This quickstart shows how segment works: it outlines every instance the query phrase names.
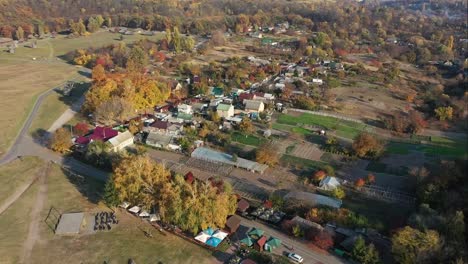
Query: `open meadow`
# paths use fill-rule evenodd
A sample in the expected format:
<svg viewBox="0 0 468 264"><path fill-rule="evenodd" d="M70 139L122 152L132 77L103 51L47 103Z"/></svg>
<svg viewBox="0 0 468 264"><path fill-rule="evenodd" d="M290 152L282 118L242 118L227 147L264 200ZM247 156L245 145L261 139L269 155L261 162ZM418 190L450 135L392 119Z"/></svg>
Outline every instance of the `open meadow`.
<svg viewBox="0 0 468 264"><path fill-rule="evenodd" d="M51 165L45 181L37 181L9 208L0 217L0 227L3 231L0 237L0 245L1 263L18 263L27 256L31 263L104 263L126 263L130 257L138 263L215 263L215 258L211 256L211 252L171 234L161 233L135 217L121 211L116 212L119 224L110 231L104 231L93 234L70 236L56 236L50 226L57 220L52 217L47 218L52 207L61 212L97 212L110 209L103 205L100 201L103 184L88 178L84 179L75 178L55 165ZM2 181L24 181L38 172L32 168L44 168L46 163L34 158L27 158L22 161L18 160L11 164L1 168ZM149 230L154 237L148 239L141 230ZM33 208L39 209L35 215ZM12 188L18 184L8 185Z"/></svg>

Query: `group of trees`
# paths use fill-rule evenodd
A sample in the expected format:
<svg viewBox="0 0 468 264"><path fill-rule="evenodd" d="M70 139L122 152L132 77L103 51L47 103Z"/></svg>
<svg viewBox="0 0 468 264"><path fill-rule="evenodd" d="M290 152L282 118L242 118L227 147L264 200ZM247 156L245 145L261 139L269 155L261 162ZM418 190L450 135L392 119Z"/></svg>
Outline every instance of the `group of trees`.
<svg viewBox="0 0 468 264"><path fill-rule="evenodd" d="M414 173L418 178L417 195L420 206L409 218L405 227L397 231L392 238L392 252L396 260L400 263L462 263L468 255L466 240L467 235L465 219L467 195L466 191L467 185L465 179L467 172L466 161L461 160L443 161L433 164L428 168L414 169Z"/></svg>
<svg viewBox="0 0 468 264"><path fill-rule="evenodd" d="M380 156L383 152L384 150L384 146L382 142L373 135L372 135L368 133L364 132L360 134L354 139L352 146L352 148L357 156L363 158L363 157L372 158L376 158Z"/></svg>
<svg viewBox="0 0 468 264"><path fill-rule="evenodd" d="M161 46L169 46L167 47L173 50L177 53L179 53L183 51L187 52L191 52L194 49L195 45L195 40L190 36L186 37L180 34L179 29L176 25L171 32L170 28L166 29L166 35L163 43L165 43L166 44L161 44Z"/></svg>
<svg viewBox="0 0 468 264"><path fill-rule="evenodd" d="M383 119L384 124L386 128L394 131L398 133L407 133L416 134L420 132L427 126L427 122L421 113L415 110L412 110L407 114L400 112L396 112L392 115L388 117Z"/></svg>
<svg viewBox="0 0 468 264"><path fill-rule="evenodd" d="M93 82L91 89L87 92L82 110L86 113L94 113L96 121L108 125L127 120L135 115L137 111L151 108L164 101L170 96L170 89L166 85L138 72L122 73L106 73L103 66L99 64L93 68L92 78Z"/></svg>
<svg viewBox="0 0 468 264"><path fill-rule="evenodd" d="M157 208L163 221L177 225L183 230L192 232L194 234L198 233L200 229L205 229L209 227L224 227L227 217L235 212L236 206L236 198L229 184L222 182L222 184L213 184L214 181L208 182L195 181L191 183L185 181L184 177L177 175L173 175L161 164L156 163L146 156L139 155L135 156L130 156L121 160L114 170L113 182L113 186L109 187L109 197L113 197L114 189L120 201L127 201L133 204L138 204L149 210L153 208Z"/></svg>

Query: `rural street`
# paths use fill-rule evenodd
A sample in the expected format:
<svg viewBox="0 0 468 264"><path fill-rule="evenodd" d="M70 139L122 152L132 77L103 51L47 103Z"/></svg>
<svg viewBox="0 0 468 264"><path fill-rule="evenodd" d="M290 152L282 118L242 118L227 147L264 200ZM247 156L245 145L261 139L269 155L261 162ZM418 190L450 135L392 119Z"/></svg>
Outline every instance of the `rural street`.
<svg viewBox="0 0 468 264"><path fill-rule="evenodd" d="M278 230L277 230L259 222L246 219L246 218L241 217L241 226L249 228L257 228L265 231L265 236L269 237L271 236L279 239L282 241L282 245L278 248L274 250L275 253L283 255L284 252L293 252L303 257L305 261L302 263L313 264L330 264L347 263L346 261L334 256L327 253L322 254L314 251L308 248L306 244L291 237ZM284 246L290 247L292 246L294 250L292 251ZM243 239L243 237L239 237L238 239Z"/></svg>

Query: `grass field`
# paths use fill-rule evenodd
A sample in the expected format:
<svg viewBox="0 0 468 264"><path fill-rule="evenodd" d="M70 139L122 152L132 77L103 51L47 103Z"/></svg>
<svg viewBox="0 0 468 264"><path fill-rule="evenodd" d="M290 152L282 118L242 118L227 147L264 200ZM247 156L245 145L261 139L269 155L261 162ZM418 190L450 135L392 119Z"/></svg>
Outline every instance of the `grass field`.
<svg viewBox="0 0 468 264"><path fill-rule="evenodd" d="M14 193L17 188L25 184L31 180L36 174L42 162L39 159L31 157L25 157L20 160L18 159L12 162L0 167L0 204L8 197Z"/></svg>
<svg viewBox="0 0 468 264"><path fill-rule="evenodd" d="M107 32L99 32L89 36L71 39L60 36L54 39L37 40L37 48L33 49L28 47L19 46L14 54L4 52L0 52L0 94L1 101L0 108L0 123L3 125L0 134L0 156L4 154L9 147L30 111L37 96L42 92L48 89L52 88L77 75L78 68L67 63L57 58L69 52L80 48L97 47L119 42L118 35ZM162 33L151 37L138 35L125 36L123 41L129 43L146 38L154 40L160 39L164 34Z"/></svg>
<svg viewBox="0 0 468 264"><path fill-rule="evenodd" d="M234 141L242 144L254 146L259 146L267 141L265 140L267 139L262 138L252 135L247 135L237 132L233 132L231 136L232 141Z"/></svg>
<svg viewBox="0 0 468 264"><path fill-rule="evenodd" d="M73 93L69 96L65 96L57 92L50 94L44 101L31 125L30 130L31 133L35 132L38 129L42 129L47 130L67 109L83 95L88 88L90 84L89 82L80 81L73 89Z"/></svg>
<svg viewBox="0 0 468 264"><path fill-rule="evenodd" d="M403 155L407 154L411 151L419 151L423 153L428 156L439 156L453 158L466 157L467 153L466 152L467 146L467 142L460 142L444 138L444 141L441 141L440 144L416 144L396 142L390 142L386 148L386 152L390 154L398 154Z"/></svg>
<svg viewBox="0 0 468 264"><path fill-rule="evenodd" d="M102 263L106 261L110 263L126 263L130 257L138 263L213 263L214 259L211 252L171 234L161 234L155 229L150 229L154 238L147 238L140 229L148 230L148 226L144 225L142 221L124 212L117 211L117 215L120 222L113 230L89 235L81 235L70 237L56 236L49 226L53 221L44 222L49 211L52 206L61 212L96 211L107 209L99 202L102 191L103 184L90 179L82 181L72 180L57 166L53 165L47 179L47 195L44 206L40 213L39 226L39 236L35 242L30 261L32 263ZM18 263L23 251L23 244L27 237L30 220L29 214L34 203L39 185L35 182L0 218L0 227L2 231L0 238L0 250L1 258L0 263ZM2 167L0 172L3 180L4 173L18 176L28 174L32 167L45 164L37 159L29 159L22 162L16 162L9 166Z"/></svg>
<svg viewBox="0 0 468 264"><path fill-rule="evenodd" d="M337 135L345 138L352 139L356 137L360 133L366 129L366 125L350 121L342 120L336 118L310 114L305 113L298 116L293 116L284 114L279 116L277 122L281 124L292 125L294 126L300 124L310 125L314 126L323 127L329 130L336 130ZM293 131L301 134L308 133L302 127L302 130Z"/></svg>
<svg viewBox="0 0 468 264"><path fill-rule="evenodd" d="M28 214L32 209L38 188L36 184L33 184L19 199L0 216L0 226L1 230L0 241L0 263L10 264L11 263L19 263L23 248L23 244L26 239L28 233L29 221Z"/></svg>
<svg viewBox="0 0 468 264"><path fill-rule="evenodd" d="M323 167L328 164L324 162L310 160L297 157L290 155L286 154L282 156L280 161L283 166L289 165L290 166L296 167L307 170L308 169L316 170L323 169Z"/></svg>

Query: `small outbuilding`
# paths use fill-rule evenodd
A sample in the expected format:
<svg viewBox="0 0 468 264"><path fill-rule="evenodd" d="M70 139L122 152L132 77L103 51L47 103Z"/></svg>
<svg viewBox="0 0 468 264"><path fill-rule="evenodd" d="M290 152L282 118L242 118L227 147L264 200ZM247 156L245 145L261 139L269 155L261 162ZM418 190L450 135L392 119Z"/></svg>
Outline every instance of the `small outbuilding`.
<svg viewBox="0 0 468 264"><path fill-rule="evenodd" d="M236 215L231 215L226 222L226 227L227 231L231 234L235 232L236 232L239 227L241 222L241 218L240 217Z"/></svg>
<svg viewBox="0 0 468 264"><path fill-rule="evenodd" d="M320 181L319 186L321 189L329 191L335 190L337 188L341 185L339 181L338 181L336 177L328 176L326 177Z"/></svg>

